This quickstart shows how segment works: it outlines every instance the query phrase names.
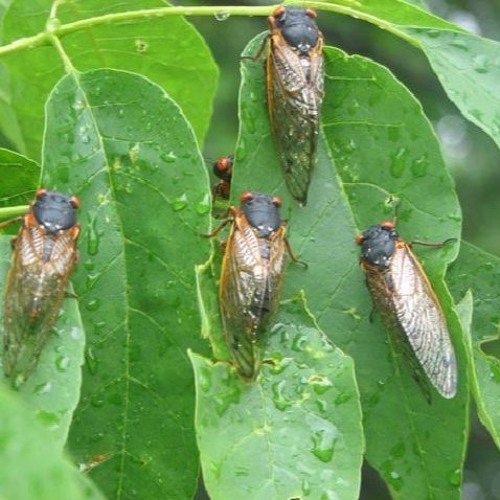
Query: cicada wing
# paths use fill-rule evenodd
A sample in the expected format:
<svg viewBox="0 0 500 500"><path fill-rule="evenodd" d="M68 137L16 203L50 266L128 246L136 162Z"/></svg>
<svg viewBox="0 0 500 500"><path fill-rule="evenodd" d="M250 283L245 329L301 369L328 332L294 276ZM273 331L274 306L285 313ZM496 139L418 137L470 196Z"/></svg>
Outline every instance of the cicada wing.
<svg viewBox="0 0 500 500"><path fill-rule="evenodd" d="M262 266L258 239L253 230L247 223L239 223L235 221L232 226L228 240L222 266L220 290L220 304L224 333L232 356L238 371L243 378L251 380L255 377L258 361L256 339L256 335L261 319L259 314L260 302L264 300L266 284L266 271Z"/></svg>
<svg viewBox="0 0 500 500"><path fill-rule="evenodd" d="M394 312L415 354L431 383L444 398L451 398L455 396L457 388L457 367L455 354L442 309L422 268L408 246L404 245L397 248L392 259L390 268L393 290L391 295Z"/></svg>
<svg viewBox="0 0 500 500"><path fill-rule="evenodd" d="M57 317L70 275L76 261L76 240L79 230L76 225L54 238L46 236L40 226L34 225L22 228L16 242L11 268L9 272L6 293L4 321L4 370L7 376L11 376L17 380L19 375L25 380L35 368L40 354L49 336Z"/></svg>
<svg viewBox="0 0 500 500"><path fill-rule="evenodd" d="M268 300L269 306L266 312L268 314L273 314L278 308L281 295L281 289L284 275L285 253L285 234L286 230L283 224L278 231L273 236L270 242L270 247L269 270L267 278L267 284L266 289L268 296Z"/></svg>
<svg viewBox="0 0 500 500"><path fill-rule="evenodd" d="M293 197L304 204L307 199L307 193L316 159L316 153L319 130L320 113L323 96L323 83L324 77L322 49L314 51L310 57L299 57L277 34L271 40L271 48L266 65L266 75L267 95L273 136L283 169L286 183Z"/></svg>

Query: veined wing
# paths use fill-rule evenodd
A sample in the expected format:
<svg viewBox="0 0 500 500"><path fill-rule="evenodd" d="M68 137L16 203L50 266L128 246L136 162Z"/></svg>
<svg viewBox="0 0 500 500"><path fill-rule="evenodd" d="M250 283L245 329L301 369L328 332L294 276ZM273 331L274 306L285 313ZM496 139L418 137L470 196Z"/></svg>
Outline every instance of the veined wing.
<svg viewBox="0 0 500 500"><path fill-rule="evenodd" d="M267 96L273 135L289 190L296 200L306 203L307 191L316 159L316 152L319 129L320 112L323 95L323 58L321 50L314 50L312 57L300 57L276 34L271 41L271 49L266 62L266 76Z"/></svg>
<svg viewBox="0 0 500 500"><path fill-rule="evenodd" d="M455 353L450 338L444 315L440 305L422 268L408 246L401 241L398 245L391 261L390 272L392 291L391 296L393 309L398 321L423 369L432 384L441 395L446 398L451 398L455 396L457 383L457 370Z"/></svg>
<svg viewBox="0 0 500 500"><path fill-rule="evenodd" d="M16 240L12 262L7 281L4 318L4 370L8 377L15 372L26 378L36 365L40 353L48 338L57 316L71 272L76 261L76 241L79 230L79 226L74 226L55 237L46 236L44 231L36 222L23 226Z"/></svg>
<svg viewBox="0 0 500 500"><path fill-rule="evenodd" d="M238 215L232 226L226 247L222 268L220 291L220 303L224 332L232 355L239 373L246 379L253 379L256 370L255 341L257 329L260 323L262 308L265 296L268 270L260 255L259 240L244 216Z"/></svg>

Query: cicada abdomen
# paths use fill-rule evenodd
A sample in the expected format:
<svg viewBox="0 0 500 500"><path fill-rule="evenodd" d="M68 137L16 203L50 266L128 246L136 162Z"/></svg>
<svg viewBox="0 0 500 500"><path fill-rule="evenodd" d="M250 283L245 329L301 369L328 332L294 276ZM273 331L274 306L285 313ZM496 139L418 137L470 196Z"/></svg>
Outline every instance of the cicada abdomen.
<svg viewBox="0 0 500 500"><path fill-rule="evenodd" d="M36 199L24 216L21 228L13 243L13 253L11 265L8 275L5 298L3 343L4 345L3 366L6 376L10 378L15 386L23 383L35 368L40 354L49 336L58 314L70 276L77 259L76 243L80 230L75 214L79 204L77 198L41 189L36 192Z"/></svg>
<svg viewBox="0 0 500 500"><path fill-rule="evenodd" d="M356 239L361 246L361 265L365 271L367 284L372 296L375 307L380 311L385 325L397 345L410 352L418 362L418 366L437 391L445 398L454 398L457 388L457 368L455 352L451 342L444 314L437 298L423 269L408 244L401 240L391 222L385 222L371 227Z"/></svg>
<svg viewBox="0 0 500 500"><path fill-rule="evenodd" d="M285 181L292 196L302 204L306 204L308 188L316 161L316 153L319 131L320 114L324 91L323 37L315 22L316 13L311 9L306 9L293 6L279 6L269 18L270 32L270 49L266 61L266 86L272 133L284 173Z"/></svg>
<svg viewBox="0 0 500 500"><path fill-rule="evenodd" d="M227 155L229 156L224 156L215 161L213 165L213 173L220 179L219 183L214 186L213 190L213 194L215 198L220 198L224 200L228 200L230 195L230 191L232 175L232 169L234 161L234 155Z"/></svg>
<svg viewBox="0 0 500 500"><path fill-rule="evenodd" d="M219 296L224 334L236 368L243 379L249 381L254 379L258 371L259 359L257 341L259 328L263 325L267 317L275 311L279 303L284 270L284 252L286 244L285 235L286 227L280 216L281 202L279 198L255 192L245 192L241 197L241 208L231 207L232 223L223 258Z"/></svg>

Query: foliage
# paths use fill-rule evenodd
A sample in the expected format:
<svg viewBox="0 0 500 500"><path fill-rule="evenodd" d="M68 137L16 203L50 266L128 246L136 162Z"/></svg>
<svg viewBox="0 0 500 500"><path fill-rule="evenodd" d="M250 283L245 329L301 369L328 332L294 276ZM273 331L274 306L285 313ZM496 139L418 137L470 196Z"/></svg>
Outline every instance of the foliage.
<svg viewBox="0 0 500 500"><path fill-rule="evenodd" d="M287 193L270 134L262 60L241 59L240 124L231 197L235 205L241 192L250 189L280 194L291 246L308 267L288 263L281 307L267 330L261 374L254 384L244 384L230 365L221 330L216 293L221 254L202 234L211 231L211 185L200 151L210 118L218 71L205 42L182 15L269 15L271 7L226 7L222 13L211 7L169 7L161 2L64 2L13 0L4 15L0 54L0 130L16 151L0 150L0 173L10 181L0 186L0 216L22 213L37 184L77 195L81 201L80 259L72 280L77 299L68 298L35 374L18 393L0 388L0 412L3 422L0 452L6 495L21 467L27 486L43 480L47 498L100 497L96 488L82 481L61 455L63 445L107 498L190 498L195 492L201 467L210 498L229 498L242 491L246 498L358 498L363 454L384 480L395 498L459 498L469 426L469 395L474 396L479 416L498 444L498 358L484 352L484 341L498 337L498 258L460 241L440 249L416 249L443 307L460 364L458 396L449 402L434 394L430 406L390 343L378 317L371 323L371 303L358 262L355 235L370 225L392 217L398 205L398 231L407 240L441 241L461 235L460 205L433 131L417 99L387 69L373 61L330 47L325 47L326 81L318 159L306 207L300 207ZM447 93L463 114L500 145L497 43L475 36L402 0L305 1L328 23L327 10L369 21L422 50ZM7 235L0 238L0 274L4 283L10 253ZM243 55L256 55L264 34L250 41ZM34 498L28 487L21 498Z"/></svg>

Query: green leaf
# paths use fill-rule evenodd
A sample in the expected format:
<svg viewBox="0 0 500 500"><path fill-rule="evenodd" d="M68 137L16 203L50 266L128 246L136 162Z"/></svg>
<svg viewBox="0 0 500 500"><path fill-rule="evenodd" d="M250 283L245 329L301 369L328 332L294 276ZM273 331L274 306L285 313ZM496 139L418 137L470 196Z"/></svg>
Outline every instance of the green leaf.
<svg viewBox="0 0 500 500"><path fill-rule="evenodd" d="M497 60L500 49L500 43L496 41L485 39L474 34L451 30L442 30L419 28L405 28L405 32L417 42L428 58L433 70L436 74L448 96L455 104L466 118L477 125L494 140L500 148L500 98L498 94L498 83L500 76L500 67Z"/></svg>
<svg viewBox="0 0 500 500"><path fill-rule="evenodd" d="M498 345L498 341L500 337L500 316L498 307L500 296L498 284L500 280L500 259L468 243L462 243L460 254L448 273L448 281L455 300L469 300L468 292L472 290L473 300L473 312L472 323L467 340L469 351L469 360L471 372L472 390L475 399L479 417L484 426L488 429L496 444L500 449L500 363Z"/></svg>
<svg viewBox="0 0 500 500"><path fill-rule="evenodd" d="M25 147L15 112L11 105L11 99L10 86L8 72L6 65L0 62L0 126L1 134L4 135L7 140L11 142L12 146L17 148L20 152L25 152Z"/></svg>
<svg viewBox="0 0 500 500"><path fill-rule="evenodd" d="M265 361L257 381L246 385L228 363L212 362L196 354L190 354L195 371L197 396L196 429L205 485L212 500L234 498L243 493L247 499L318 498L358 499L363 446L360 407L352 360L333 347L324 334L315 327L305 312L301 299L281 306L270 332L264 356Z"/></svg>
<svg viewBox="0 0 500 500"><path fill-rule="evenodd" d="M40 168L37 163L15 152L0 148L0 177L2 180L0 187L0 207L5 207L15 205L28 205L33 199L34 192L38 186L40 174Z"/></svg>
<svg viewBox="0 0 500 500"><path fill-rule="evenodd" d="M73 414L79 400L81 383L81 368L83 361L85 338L76 300L68 297L64 303L53 334L49 339L41 355L36 369L27 381L19 388L18 393L26 405L36 416L43 426L48 429L59 449L62 450L66 442ZM7 273L10 267L11 245L11 238L6 236L0 236L0 282L7 284ZM3 297L0 306L0 317L3 322ZM3 375L3 370L0 363L0 370Z"/></svg>
<svg viewBox="0 0 500 500"><path fill-rule="evenodd" d="M467 32L460 28L418 8L400 0L367 0L350 4L347 8L343 1L328 0L318 3L317 7L350 15L370 22L401 37L416 46L424 52L448 96L455 104L464 116L482 129L500 146L500 99L497 89L497 83L500 79L500 66L497 60L497 56L500 50L500 42L489 40Z"/></svg>
<svg viewBox="0 0 500 500"><path fill-rule="evenodd" d="M216 88L218 72L208 47L193 26L178 15L161 18L144 18L136 21L101 25L68 34L63 37L61 42L72 64L80 71L106 67L137 72L149 78L167 91L179 103L192 125L201 144L203 141L212 111L212 101ZM43 106L48 94L57 81L64 73L61 59L53 46L42 46L32 50L20 52L5 58L11 80L11 104L17 115L28 154L34 158L39 158L44 115ZM44 31L53 4L53 0L37 0L36 8L32 0L14 0L5 16L3 43ZM80 0L59 3L57 14L58 23L67 23L109 13L166 6L166 2L155 0L115 0L103 2L98 0Z"/></svg>
<svg viewBox="0 0 500 500"><path fill-rule="evenodd" d="M197 455L193 429L194 393L193 376L186 352L187 347L204 348L199 339L200 323L197 311L194 265L207 259L210 242L200 237L209 224L209 190L207 174L191 128L177 105L155 84L137 75L113 70L99 70L69 75L60 81L47 103L47 125L44 141L43 184L77 195L81 202L80 217L82 228L80 259L73 281L79 300L88 340L82 397L70 435L70 448L79 462L85 463L94 455L112 454L110 458L92 469L91 474L107 495L119 497L135 494L144 498L188 498L195 491L198 472Z"/></svg>
<svg viewBox="0 0 500 500"><path fill-rule="evenodd" d="M7 499L31 500L35 498L39 500L94 499L103 499L102 495L83 477L77 474L74 468L65 460L61 456L61 452L54 443L52 438L34 417L7 388L0 384L0 419L2 423L0 433L0 460L2 464L0 468L0 497Z"/></svg>
<svg viewBox="0 0 500 500"><path fill-rule="evenodd" d="M433 131L418 102L386 69L362 57L350 57L338 50L326 48L326 93L322 115L325 140L320 140L317 165L310 188L307 207L299 207L287 193L271 139L265 98L262 62L243 61L240 101L241 129L234 168L233 199L243 190L262 190L279 194L283 199L283 212L288 220L291 245L300 258L310 265L306 271L289 266L285 277L284 298L304 288L310 309L321 327L339 348L354 358L363 406L368 461L381 473L395 497L436 497L457 498L468 427L468 398L464 348L460 326L442 278L447 264L456 256L456 244L436 249L417 249L445 312L460 365L458 396L452 401L445 400L435 393L429 406L407 368L392 351L379 318L370 324L371 301L358 263L359 251L355 244L355 235L368 226L394 217L394 199L398 199L398 228L401 235L410 239L437 241L460 235L460 212L452 181L444 166ZM255 55L262 37L251 42L245 53Z"/></svg>

